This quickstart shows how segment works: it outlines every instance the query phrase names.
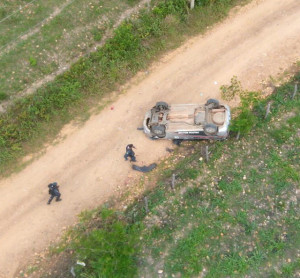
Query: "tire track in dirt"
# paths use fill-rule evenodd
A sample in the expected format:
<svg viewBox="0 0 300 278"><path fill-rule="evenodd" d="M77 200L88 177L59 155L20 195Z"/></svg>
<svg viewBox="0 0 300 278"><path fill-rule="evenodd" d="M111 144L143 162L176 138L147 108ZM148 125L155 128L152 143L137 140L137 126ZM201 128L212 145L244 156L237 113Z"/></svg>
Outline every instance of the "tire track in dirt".
<svg viewBox="0 0 300 278"><path fill-rule="evenodd" d="M161 61L149 69L148 73L140 73L142 80L130 83L113 103L113 111L108 106L100 114L92 116L81 128L69 126L61 133L67 137L61 142L47 148L45 154L33 162L20 172L0 181L0 255L0 277L14 277L14 273L33 253L41 250L59 237L66 226L75 222L77 214L84 209L93 208L114 195L118 189L125 189L128 179L135 180L142 175L131 171L130 163L124 161L123 155L126 144L132 143L136 146L138 165L156 162L168 154L165 148L171 146L169 141L149 141L142 132L136 129L141 124L145 111L154 105L156 101L164 100L169 103L203 103L209 98L219 98L219 89L220 85L229 83L233 75L237 75L246 89L250 90L262 88L262 81L268 80L269 76L276 76L300 59L300 4L298 0L262 0L254 1L211 30L205 35L193 38L181 47L165 56ZM57 180L61 186L62 202L45 205L48 199L47 184Z"/></svg>

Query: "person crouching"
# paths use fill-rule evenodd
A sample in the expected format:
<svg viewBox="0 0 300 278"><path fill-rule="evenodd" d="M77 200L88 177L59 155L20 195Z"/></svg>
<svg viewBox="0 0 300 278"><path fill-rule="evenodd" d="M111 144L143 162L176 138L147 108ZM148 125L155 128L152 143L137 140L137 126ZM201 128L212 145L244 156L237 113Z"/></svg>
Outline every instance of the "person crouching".
<svg viewBox="0 0 300 278"><path fill-rule="evenodd" d="M63 200L59 197L61 197L61 193L59 191L59 187L57 183L58 182L53 182L48 185L49 190L49 194L51 195L47 203L48 204L50 204L54 197L56 197L56 201L60 201Z"/></svg>
<svg viewBox="0 0 300 278"><path fill-rule="evenodd" d="M129 156L131 160L131 162L136 162L136 159L135 154L133 150L133 148L134 148L136 147L132 144L128 144L126 147L126 152L124 156L124 157L127 162Z"/></svg>

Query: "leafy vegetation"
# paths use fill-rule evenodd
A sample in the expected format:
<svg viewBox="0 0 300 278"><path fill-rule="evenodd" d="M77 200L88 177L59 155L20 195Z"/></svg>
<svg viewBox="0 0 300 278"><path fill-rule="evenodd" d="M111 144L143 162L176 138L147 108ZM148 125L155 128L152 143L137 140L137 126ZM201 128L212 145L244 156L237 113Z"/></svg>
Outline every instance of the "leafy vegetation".
<svg viewBox="0 0 300 278"><path fill-rule="evenodd" d="M2 92L0 92L0 100L3 101L1 100L5 100L9 97L8 96L6 93Z"/></svg>
<svg viewBox="0 0 300 278"><path fill-rule="evenodd" d="M249 92L244 90L241 85L236 76L231 79L231 85L225 85L221 86L221 97L225 100L229 101L235 99L233 98L239 97L241 105L237 108L232 111L234 115L238 114L239 116L234 118L231 123L230 130L239 134L243 135L249 133L252 128L258 121L257 115L253 114L252 111L253 108L258 102L261 97L258 92Z"/></svg>
<svg viewBox="0 0 300 278"><path fill-rule="evenodd" d="M123 216L111 210L106 209L102 209L99 215L93 215L94 226L96 221L100 224L95 228L86 229L84 233L80 229L80 233L74 229L72 236L76 236L77 240L73 243L72 248L77 250L76 256L79 261L84 261L87 267L83 267L78 264L76 271L85 277L134 277L137 273L137 267L136 269L137 259L136 255L139 253L138 241L139 229L138 225L129 225L126 221Z"/></svg>

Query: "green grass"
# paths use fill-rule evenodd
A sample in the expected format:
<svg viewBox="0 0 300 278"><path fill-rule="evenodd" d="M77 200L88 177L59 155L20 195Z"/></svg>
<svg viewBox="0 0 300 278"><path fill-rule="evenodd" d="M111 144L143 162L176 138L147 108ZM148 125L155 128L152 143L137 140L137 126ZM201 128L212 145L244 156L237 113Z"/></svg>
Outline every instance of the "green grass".
<svg viewBox="0 0 300 278"><path fill-rule="evenodd" d="M290 278L295 277L295 274L300 271L300 260L299 258L294 261L289 263L287 263L283 264L280 270L280 273L276 272L277 271L272 271L269 276L269 277L276 278L282 277L286 278Z"/></svg>
<svg viewBox="0 0 300 278"><path fill-rule="evenodd" d="M6 93L2 92L0 92L0 99L1 101L4 100L8 99L8 95Z"/></svg>
<svg viewBox="0 0 300 278"><path fill-rule="evenodd" d="M0 15L1 26L0 31L0 44L1 48L10 42L14 40L19 36L26 32L51 14L58 7L62 4L66 3L67 1L62 1L52 0L45 2L38 0L29 4L30 1L18 1L19 3L15 1L11 2L7 1L1 2ZM21 7L21 9L18 8Z"/></svg>
<svg viewBox="0 0 300 278"><path fill-rule="evenodd" d="M97 216L100 225L96 229L92 229L88 234L76 233L75 237L77 238L72 247L78 251L77 256L86 262L86 267L82 268L81 266L77 265L76 271L79 273L85 272L85 275L97 273L103 277L124 277L125 272L128 277L132 277L136 275L137 270L135 266L137 260L136 255L139 249L137 244L138 240L138 235L139 229L138 225L128 225L123 217L119 214L112 211L103 209L100 215Z"/></svg>
<svg viewBox="0 0 300 278"><path fill-rule="evenodd" d="M55 72L62 67L86 53L89 48L102 38L106 31L110 30L113 25L120 14L132 5L126 1L106 1L92 0L87 2L82 0L68 1L58 1L56 0L46 1L37 0L22 10L17 12L0 24L0 63L3 65L0 70L0 86L5 93L13 96L19 92L27 88L36 81L50 74ZM61 12L51 19L46 19L57 9L62 9ZM32 35L22 40L20 36L25 35L38 28Z"/></svg>

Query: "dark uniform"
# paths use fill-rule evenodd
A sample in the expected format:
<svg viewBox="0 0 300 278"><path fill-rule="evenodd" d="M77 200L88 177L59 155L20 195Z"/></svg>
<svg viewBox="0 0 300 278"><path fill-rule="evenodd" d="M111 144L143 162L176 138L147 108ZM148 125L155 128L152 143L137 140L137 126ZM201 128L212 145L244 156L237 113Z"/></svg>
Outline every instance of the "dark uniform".
<svg viewBox="0 0 300 278"><path fill-rule="evenodd" d="M133 150L133 148L135 148L133 144L130 144L126 146L126 152L124 156L125 160L128 160L128 157L130 157L132 162L136 162L136 159L135 154Z"/></svg>
<svg viewBox="0 0 300 278"><path fill-rule="evenodd" d="M62 199L60 198L61 194L59 191L59 187L57 183L58 182L53 182L48 185L49 190L49 194L51 195L47 203L48 204L50 204L54 197L56 197L56 201L61 201Z"/></svg>

